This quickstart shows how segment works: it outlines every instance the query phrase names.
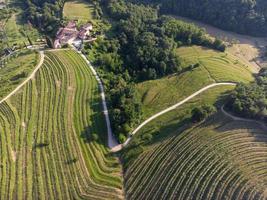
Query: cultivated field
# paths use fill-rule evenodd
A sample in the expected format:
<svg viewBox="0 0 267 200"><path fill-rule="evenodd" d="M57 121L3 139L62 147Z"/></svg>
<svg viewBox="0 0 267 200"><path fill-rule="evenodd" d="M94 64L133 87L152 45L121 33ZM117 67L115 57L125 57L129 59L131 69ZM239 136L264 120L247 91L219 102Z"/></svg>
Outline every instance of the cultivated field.
<svg viewBox="0 0 267 200"><path fill-rule="evenodd" d="M47 52L44 64L34 78L20 91L6 102L0 105L0 182L0 199L118 199L122 198L122 190L121 170L118 160L107 148L107 134L97 82L85 62L76 52L70 50Z"/></svg>
<svg viewBox="0 0 267 200"><path fill-rule="evenodd" d="M218 113L206 122L183 131L178 129L172 135L169 131L169 136L165 135L165 139L148 148L132 163L128 166L125 176L125 186L126 194L128 199L213 199L266 199L267 177L267 138L266 131L256 124L252 123L237 121L228 118L221 113Z"/></svg>
<svg viewBox="0 0 267 200"><path fill-rule="evenodd" d="M92 20L93 12L93 6L84 0L70 0L65 3L63 13L64 17L71 20L76 20L83 21L88 22L86 21Z"/></svg>
<svg viewBox="0 0 267 200"><path fill-rule="evenodd" d="M36 66L39 61L39 56L38 52L33 51L29 50L22 50L15 53L11 56L9 56L0 61L0 86L1 84L0 91L0 100L13 90L25 79L26 79Z"/></svg>
<svg viewBox="0 0 267 200"><path fill-rule="evenodd" d="M137 87L138 93L143 105L144 115L147 117L176 103L200 89L209 84L216 82L232 81L235 82L243 82L247 83L253 80L252 72L250 67L242 63L235 57L228 53L221 53L216 51L204 49L200 47L195 46L191 47L186 47L178 48L177 51L178 55L183 59L183 68L185 68L192 64L199 63L199 67L192 70L186 70L182 74L166 77L156 80L148 81L138 84Z"/></svg>

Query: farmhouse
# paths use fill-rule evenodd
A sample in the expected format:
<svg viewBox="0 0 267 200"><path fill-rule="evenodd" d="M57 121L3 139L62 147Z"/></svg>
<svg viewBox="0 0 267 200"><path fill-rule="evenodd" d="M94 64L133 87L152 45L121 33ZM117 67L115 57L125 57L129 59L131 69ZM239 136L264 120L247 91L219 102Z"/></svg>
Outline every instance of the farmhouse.
<svg viewBox="0 0 267 200"><path fill-rule="evenodd" d="M83 40L87 39L90 35L90 31L94 28L93 27L91 23L88 23L84 25L80 28L80 30L77 29L77 25L75 21L70 21L67 25L66 27L62 28L59 29L56 35L56 38L54 42L54 48L61 48L63 45L68 44L72 44L76 46L78 46L82 44Z"/></svg>
<svg viewBox="0 0 267 200"><path fill-rule="evenodd" d="M4 2L0 0L0 10L5 8L6 6L5 2Z"/></svg>

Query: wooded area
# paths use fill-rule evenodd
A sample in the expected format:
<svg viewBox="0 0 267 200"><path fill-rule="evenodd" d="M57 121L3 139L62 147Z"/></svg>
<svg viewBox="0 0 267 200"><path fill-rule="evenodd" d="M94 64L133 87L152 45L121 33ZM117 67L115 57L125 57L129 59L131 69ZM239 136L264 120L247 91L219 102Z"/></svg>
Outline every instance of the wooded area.
<svg viewBox="0 0 267 200"><path fill-rule="evenodd" d="M231 99L228 105L232 111L244 117L260 119L266 120L267 118L267 84L267 69L262 69L256 78L256 81L248 85L242 84L238 85L234 92L232 93L231 98Z"/></svg>
<svg viewBox="0 0 267 200"><path fill-rule="evenodd" d="M205 22L212 25L216 26L225 30L229 30L244 34L247 34L255 36L267 36L267 1L265 0L202 0L131 0L137 2L151 3L159 6L161 13L166 14L172 14L187 17Z"/></svg>

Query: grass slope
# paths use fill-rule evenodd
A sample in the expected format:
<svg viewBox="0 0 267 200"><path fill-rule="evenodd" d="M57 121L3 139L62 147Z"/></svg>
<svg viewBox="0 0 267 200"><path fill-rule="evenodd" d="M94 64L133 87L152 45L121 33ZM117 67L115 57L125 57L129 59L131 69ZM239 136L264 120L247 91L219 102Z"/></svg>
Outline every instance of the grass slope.
<svg viewBox="0 0 267 200"><path fill-rule="evenodd" d="M13 90L26 78L30 75L36 65L38 64L39 60L38 61L39 56L38 52L33 51L29 50L21 50L13 55L1 61L0 70L0 100Z"/></svg>
<svg viewBox="0 0 267 200"><path fill-rule="evenodd" d="M186 47L178 48L177 51L182 60L182 65L184 69L192 64L200 63L200 66L192 70L188 70L178 75L169 76L161 79L143 82L137 85L138 94L143 104L143 109L145 118L174 104L188 96L207 85L216 82L223 82L228 81L248 83L254 79L249 67L238 61L235 57L228 53L222 53L212 50L205 49L197 46L193 46L191 47Z"/></svg>
<svg viewBox="0 0 267 200"><path fill-rule="evenodd" d="M106 129L97 82L86 64L78 54L71 50L47 52L44 64L31 82L26 85L22 90L5 103L0 105L0 178L0 199L7 199L77 199L121 199L122 191L121 169L117 159L108 150L106 144ZM92 138L93 133L98 137Z"/></svg>
<svg viewBox="0 0 267 200"><path fill-rule="evenodd" d="M93 19L93 9L92 5L87 2L83 0L69 0L65 3L63 11L63 16L70 20L78 20L81 22L85 22L89 21Z"/></svg>

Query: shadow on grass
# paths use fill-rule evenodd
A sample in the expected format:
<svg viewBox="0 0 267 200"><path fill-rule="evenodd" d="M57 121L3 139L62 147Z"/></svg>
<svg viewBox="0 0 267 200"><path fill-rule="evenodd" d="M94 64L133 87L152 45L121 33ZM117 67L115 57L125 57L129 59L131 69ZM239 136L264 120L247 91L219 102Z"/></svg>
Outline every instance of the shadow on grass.
<svg viewBox="0 0 267 200"><path fill-rule="evenodd" d="M49 143L47 142L41 142L43 143L38 143L34 145L33 149L39 149L49 146Z"/></svg>
<svg viewBox="0 0 267 200"><path fill-rule="evenodd" d="M98 87L97 89L93 91L92 98L86 100L86 105L90 107L91 114L86 117L88 117L90 122L91 122L89 126L84 127L82 133L81 131L80 136L86 144L87 143L95 142L99 145L104 145L106 149L107 147L108 149L107 132L107 128L105 119L103 111L102 101L100 97L100 92Z"/></svg>

